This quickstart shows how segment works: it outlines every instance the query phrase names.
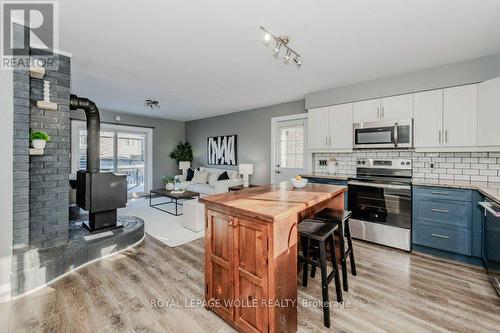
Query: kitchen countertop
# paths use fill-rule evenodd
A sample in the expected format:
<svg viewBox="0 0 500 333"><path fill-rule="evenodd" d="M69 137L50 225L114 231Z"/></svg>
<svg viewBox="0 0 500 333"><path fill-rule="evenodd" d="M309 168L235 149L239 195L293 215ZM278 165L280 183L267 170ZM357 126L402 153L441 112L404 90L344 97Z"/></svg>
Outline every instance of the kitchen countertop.
<svg viewBox="0 0 500 333"><path fill-rule="evenodd" d="M320 178L338 180L348 180L349 177L353 177L355 175L343 174L332 174L316 172L312 172L314 173L301 174L302 177L307 178Z"/></svg>
<svg viewBox="0 0 500 333"><path fill-rule="evenodd" d="M223 193L200 198L199 201L205 204L208 208L215 207L219 207L225 211L232 213L259 219L268 222L272 222L303 211L308 208L320 203L331 199L341 194L347 190L347 186L343 186L320 184L308 184L304 189L297 189L288 183L283 183L273 186L263 186L232 192Z"/></svg>
<svg viewBox="0 0 500 333"><path fill-rule="evenodd" d="M439 179L413 178L412 185L423 186L442 187L464 189L469 189L476 190L497 203L500 204L500 182L476 182L472 181L450 180Z"/></svg>

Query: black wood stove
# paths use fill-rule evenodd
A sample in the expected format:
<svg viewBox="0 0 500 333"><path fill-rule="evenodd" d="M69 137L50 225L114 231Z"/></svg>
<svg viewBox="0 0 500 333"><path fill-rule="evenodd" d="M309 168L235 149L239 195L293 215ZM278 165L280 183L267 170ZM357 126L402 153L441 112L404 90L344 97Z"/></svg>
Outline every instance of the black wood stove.
<svg viewBox="0 0 500 333"><path fill-rule="evenodd" d="M86 115L87 131L87 169L77 171L77 205L81 208L89 212L89 221L82 224L92 233L104 231L123 226L117 223L117 208L125 207L127 202L127 190L126 175L121 175L109 172L100 172L100 118L98 109L94 102L86 98L77 97L76 95L70 94L70 110L84 109Z"/></svg>

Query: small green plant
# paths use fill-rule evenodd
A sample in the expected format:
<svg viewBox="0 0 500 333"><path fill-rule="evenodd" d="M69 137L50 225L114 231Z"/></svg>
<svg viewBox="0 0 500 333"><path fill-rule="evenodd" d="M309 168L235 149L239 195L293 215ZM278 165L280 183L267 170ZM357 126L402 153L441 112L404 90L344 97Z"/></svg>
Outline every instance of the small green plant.
<svg viewBox="0 0 500 333"><path fill-rule="evenodd" d="M35 131L30 133L30 141L36 140L40 140L49 141L50 139L49 135L45 132L41 131Z"/></svg>
<svg viewBox="0 0 500 333"><path fill-rule="evenodd" d="M169 155L170 158L174 159L178 162L183 161L187 161L192 162L193 160L193 153L191 145L188 142L184 143L180 142L176 147Z"/></svg>
<svg viewBox="0 0 500 333"><path fill-rule="evenodd" d="M166 176L165 177L161 177L163 178L161 179L163 184L174 183L178 183L180 182L178 178L174 177L170 177Z"/></svg>

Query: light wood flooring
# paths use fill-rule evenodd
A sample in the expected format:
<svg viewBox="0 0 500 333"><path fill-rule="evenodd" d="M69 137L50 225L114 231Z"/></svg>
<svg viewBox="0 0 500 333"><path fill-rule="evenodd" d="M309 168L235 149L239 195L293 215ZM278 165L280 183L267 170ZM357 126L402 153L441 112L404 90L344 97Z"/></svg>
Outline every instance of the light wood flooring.
<svg viewBox="0 0 500 333"><path fill-rule="evenodd" d="M0 304L0 332L233 332L231 328L211 312L190 303L203 298L203 238L176 248L170 248L148 235L143 244L125 252L89 265L34 293L7 303ZM332 327L329 332L498 332L500 328L500 300L487 280L484 270L478 267L453 263L430 256L418 254L411 254L355 240L354 245L358 271L358 277L350 277L350 291L343 296L347 307L332 309ZM301 306L306 300L318 301L321 296L319 273L315 279L310 279L308 288L299 287L299 332L315 332L328 331L322 325L322 308ZM174 302L177 307L151 306L155 301L161 306L165 302ZM330 298L335 298L333 282L330 286ZM194 307L185 307L186 301Z"/></svg>

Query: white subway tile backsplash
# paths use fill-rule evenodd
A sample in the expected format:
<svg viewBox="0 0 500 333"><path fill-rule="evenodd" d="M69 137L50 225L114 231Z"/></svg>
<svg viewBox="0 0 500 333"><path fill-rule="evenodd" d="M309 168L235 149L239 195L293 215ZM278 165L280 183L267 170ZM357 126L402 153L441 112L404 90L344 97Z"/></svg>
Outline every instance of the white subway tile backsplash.
<svg viewBox="0 0 500 333"><path fill-rule="evenodd" d="M340 174L355 174L356 168L356 160L360 158L405 158L412 159L413 163L413 176L420 178L443 179L469 180L474 181L496 181L500 182L500 152L461 152L451 153L447 152L427 153L407 151L379 150L372 151L355 151L351 153L317 153L313 154L313 161L314 171L319 172L326 172L326 166L319 166L319 160L335 157L338 163L338 169ZM434 163L434 169L430 168L430 163Z"/></svg>
<svg viewBox="0 0 500 333"><path fill-rule="evenodd" d="M479 161L479 163L486 164L492 163L496 163L497 162L496 158L480 158Z"/></svg>
<svg viewBox="0 0 500 333"><path fill-rule="evenodd" d="M480 170L480 175L489 176L496 176L498 175L498 171L496 170Z"/></svg>

